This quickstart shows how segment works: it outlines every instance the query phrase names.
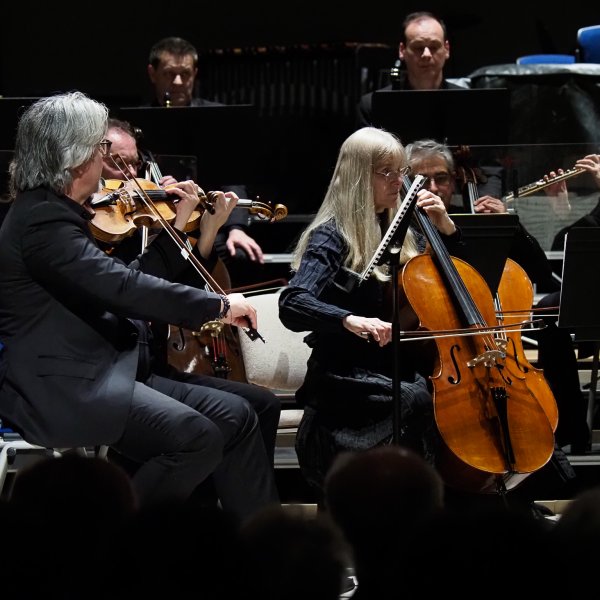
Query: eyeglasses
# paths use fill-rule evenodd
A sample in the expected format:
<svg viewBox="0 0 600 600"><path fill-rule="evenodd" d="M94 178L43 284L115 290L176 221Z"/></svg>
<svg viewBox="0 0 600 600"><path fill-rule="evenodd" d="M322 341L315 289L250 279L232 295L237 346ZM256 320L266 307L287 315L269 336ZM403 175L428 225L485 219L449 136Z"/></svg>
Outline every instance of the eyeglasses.
<svg viewBox="0 0 600 600"><path fill-rule="evenodd" d="M98 144L100 151L100 152L103 156L107 156L109 154L112 143L112 141L110 140L104 139Z"/></svg>
<svg viewBox="0 0 600 600"><path fill-rule="evenodd" d="M115 164L120 168L124 170L131 168L137 172L142 166L142 162L139 158L133 159L129 159L117 153L115 154L111 154L110 157Z"/></svg>
<svg viewBox="0 0 600 600"><path fill-rule="evenodd" d="M426 186L431 182L434 182L436 186L441 187L447 186L451 183L452 179L451 175L448 173L439 173L430 176L426 176L428 179Z"/></svg>
<svg viewBox="0 0 600 600"><path fill-rule="evenodd" d="M381 176L385 178L386 182L390 182L395 181L409 174L411 170L409 166L406 166L399 170L392 170L386 169L381 172L375 171L374 173Z"/></svg>

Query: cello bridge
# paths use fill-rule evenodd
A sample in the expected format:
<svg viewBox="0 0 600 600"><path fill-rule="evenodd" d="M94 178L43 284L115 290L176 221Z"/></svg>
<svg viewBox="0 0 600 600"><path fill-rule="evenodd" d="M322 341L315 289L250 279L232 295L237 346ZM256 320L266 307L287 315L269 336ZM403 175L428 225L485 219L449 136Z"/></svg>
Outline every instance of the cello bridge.
<svg viewBox="0 0 600 600"><path fill-rule="evenodd" d="M482 365L489 368L496 366L497 362L502 360L505 358L506 354L498 349L494 349L492 350L488 350L477 356L471 360L467 362L467 366L471 368L477 366Z"/></svg>

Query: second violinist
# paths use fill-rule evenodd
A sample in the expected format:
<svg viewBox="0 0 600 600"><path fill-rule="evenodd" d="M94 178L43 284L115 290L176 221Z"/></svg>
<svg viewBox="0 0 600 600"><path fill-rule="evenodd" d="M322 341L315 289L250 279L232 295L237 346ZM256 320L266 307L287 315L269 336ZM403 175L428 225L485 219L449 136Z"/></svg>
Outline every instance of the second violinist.
<svg viewBox="0 0 600 600"><path fill-rule="evenodd" d="M268 460L273 466L276 433L280 414L280 402L272 392L263 387L201 374L180 372L169 364L166 343L168 328L166 323L152 322L153 337L150 342L152 370L161 375L214 390L213 394L219 394L235 396L235 401L242 399L256 412ZM111 255L128 263L135 259L141 263L145 272L195 287L203 288L205 283L192 266L178 255L175 260L165 260L175 256L171 248L173 244L166 231L161 230L150 241L142 254L142 236L137 231L112 249ZM214 214L204 211L200 220L198 240L193 249L194 253L208 272L212 272L217 260L214 244L217 233L236 206L237 196L231 192L218 192L214 206ZM137 157L137 145L133 130L127 122L109 119L106 139L112 141L111 154L117 157L118 165L132 176L137 176L141 165ZM165 176L160 181L161 185L168 186L180 199L175 205L176 215L173 226L180 237L186 239L185 226L199 202L196 184L192 181L178 182L171 176ZM102 175L104 179L116 178L116 172L123 177L111 156L106 155L103 161Z"/></svg>
<svg viewBox="0 0 600 600"><path fill-rule="evenodd" d="M134 129L128 122L109 118L106 139L111 142L110 152L103 159L102 177L104 181L115 181L139 177L142 164L138 150ZM160 179L159 184L163 188L169 186L171 196L178 199L177 203L169 203L169 209L172 218L168 219L175 228L181 233L185 231L188 222L198 203L197 185L192 182L178 182L172 175L165 175ZM127 262L136 257L143 249L148 242L143 240L142 228L136 228L131 235L120 236L118 255L121 259ZM133 182L127 187L136 195L141 194ZM144 202L138 201L142 206Z"/></svg>

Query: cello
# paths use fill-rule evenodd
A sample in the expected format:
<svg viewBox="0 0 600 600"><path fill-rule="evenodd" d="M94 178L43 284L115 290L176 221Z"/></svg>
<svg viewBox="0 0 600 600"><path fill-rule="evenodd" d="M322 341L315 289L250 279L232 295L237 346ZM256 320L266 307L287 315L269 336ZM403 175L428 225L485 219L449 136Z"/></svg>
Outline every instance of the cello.
<svg viewBox="0 0 600 600"><path fill-rule="evenodd" d="M552 428L555 433L558 423L558 408L552 392L542 370L533 366L526 357L520 334L513 335L512 329L519 326L523 320L523 316L533 305L534 296L532 283L523 268L511 259L507 258L496 296L494 301L499 324L507 325L499 342L504 348L510 369L517 370L526 375L527 384L540 402L548 418Z"/></svg>
<svg viewBox="0 0 600 600"><path fill-rule="evenodd" d="M404 294L419 319L419 328L430 331L456 332L456 334L435 336L436 352L435 366L430 379L433 389L435 423L442 439L436 458L436 466L449 486L465 491L479 493L503 493L515 487L528 476L542 467L550 460L554 447L553 430L542 404L528 384L528 375L513 367L493 332L496 325L496 313L491 293L485 281L477 271L467 263L449 255L438 233L423 210L416 208L415 214L433 252L413 257L405 264L401 274L401 286Z"/></svg>
<svg viewBox="0 0 600 600"><path fill-rule="evenodd" d="M230 326L212 321L204 324L198 332L169 325L167 340L167 361L180 372L209 375L241 382L247 382L244 363L240 346L236 331ZM223 289L227 290L231 288L231 284L225 264L219 258L211 275Z"/></svg>
<svg viewBox="0 0 600 600"><path fill-rule="evenodd" d="M524 316L532 309L534 296L531 280L523 268L513 260L507 257L498 288L494 298L498 324L507 325L498 340L499 344L506 353L507 362L510 369L527 375L527 384L541 403L551 424L554 432L558 424L558 412L555 399L541 369L536 368L528 361L519 335L514 335L510 332L521 325ZM473 213L476 200L479 196L477 185L481 178L476 169L463 163L456 171L466 190L469 204ZM459 152L458 156L464 159L468 157L468 150L463 147ZM563 177L558 176L545 183L548 185ZM482 213L480 218L487 218Z"/></svg>

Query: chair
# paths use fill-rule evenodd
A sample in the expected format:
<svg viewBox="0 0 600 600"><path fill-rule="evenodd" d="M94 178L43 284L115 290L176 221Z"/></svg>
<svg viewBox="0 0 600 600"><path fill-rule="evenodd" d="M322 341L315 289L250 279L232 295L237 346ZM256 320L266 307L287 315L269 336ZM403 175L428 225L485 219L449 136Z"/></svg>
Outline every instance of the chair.
<svg viewBox="0 0 600 600"><path fill-rule="evenodd" d="M20 435L9 428L3 427L0 419L0 501L4 501L10 498L15 477L18 471L37 461L52 458L57 458L68 452L75 452L83 456L96 456L100 458L106 458L108 447L104 446L88 450L84 447L68 448L49 448L29 443L23 439Z"/></svg>
<svg viewBox="0 0 600 600"><path fill-rule="evenodd" d="M31 444L22 439L19 435L7 429L0 429L0 500L4 501L10 498L14 476L19 470L36 461L60 456L61 454L56 450Z"/></svg>
<svg viewBox="0 0 600 600"><path fill-rule="evenodd" d="M278 316L278 304L280 291L257 295L250 298L258 314L258 330L265 340L264 345L260 340L252 341L245 335L240 334L240 345L248 382L263 386L273 391L284 400L293 398L294 394L303 382L307 367L307 360L310 354L310 348L303 342L306 332L294 332L284 327ZM278 445L291 446L304 410L294 408L283 408L281 415L278 433Z"/></svg>
<svg viewBox="0 0 600 600"><path fill-rule="evenodd" d="M516 60L517 64L569 64L575 63L576 59L574 55L566 54L534 54L530 55L519 56Z"/></svg>
<svg viewBox="0 0 600 600"><path fill-rule="evenodd" d="M577 53L579 62L592 63L600 63L600 25L594 25L585 27L579 29L577 33Z"/></svg>

